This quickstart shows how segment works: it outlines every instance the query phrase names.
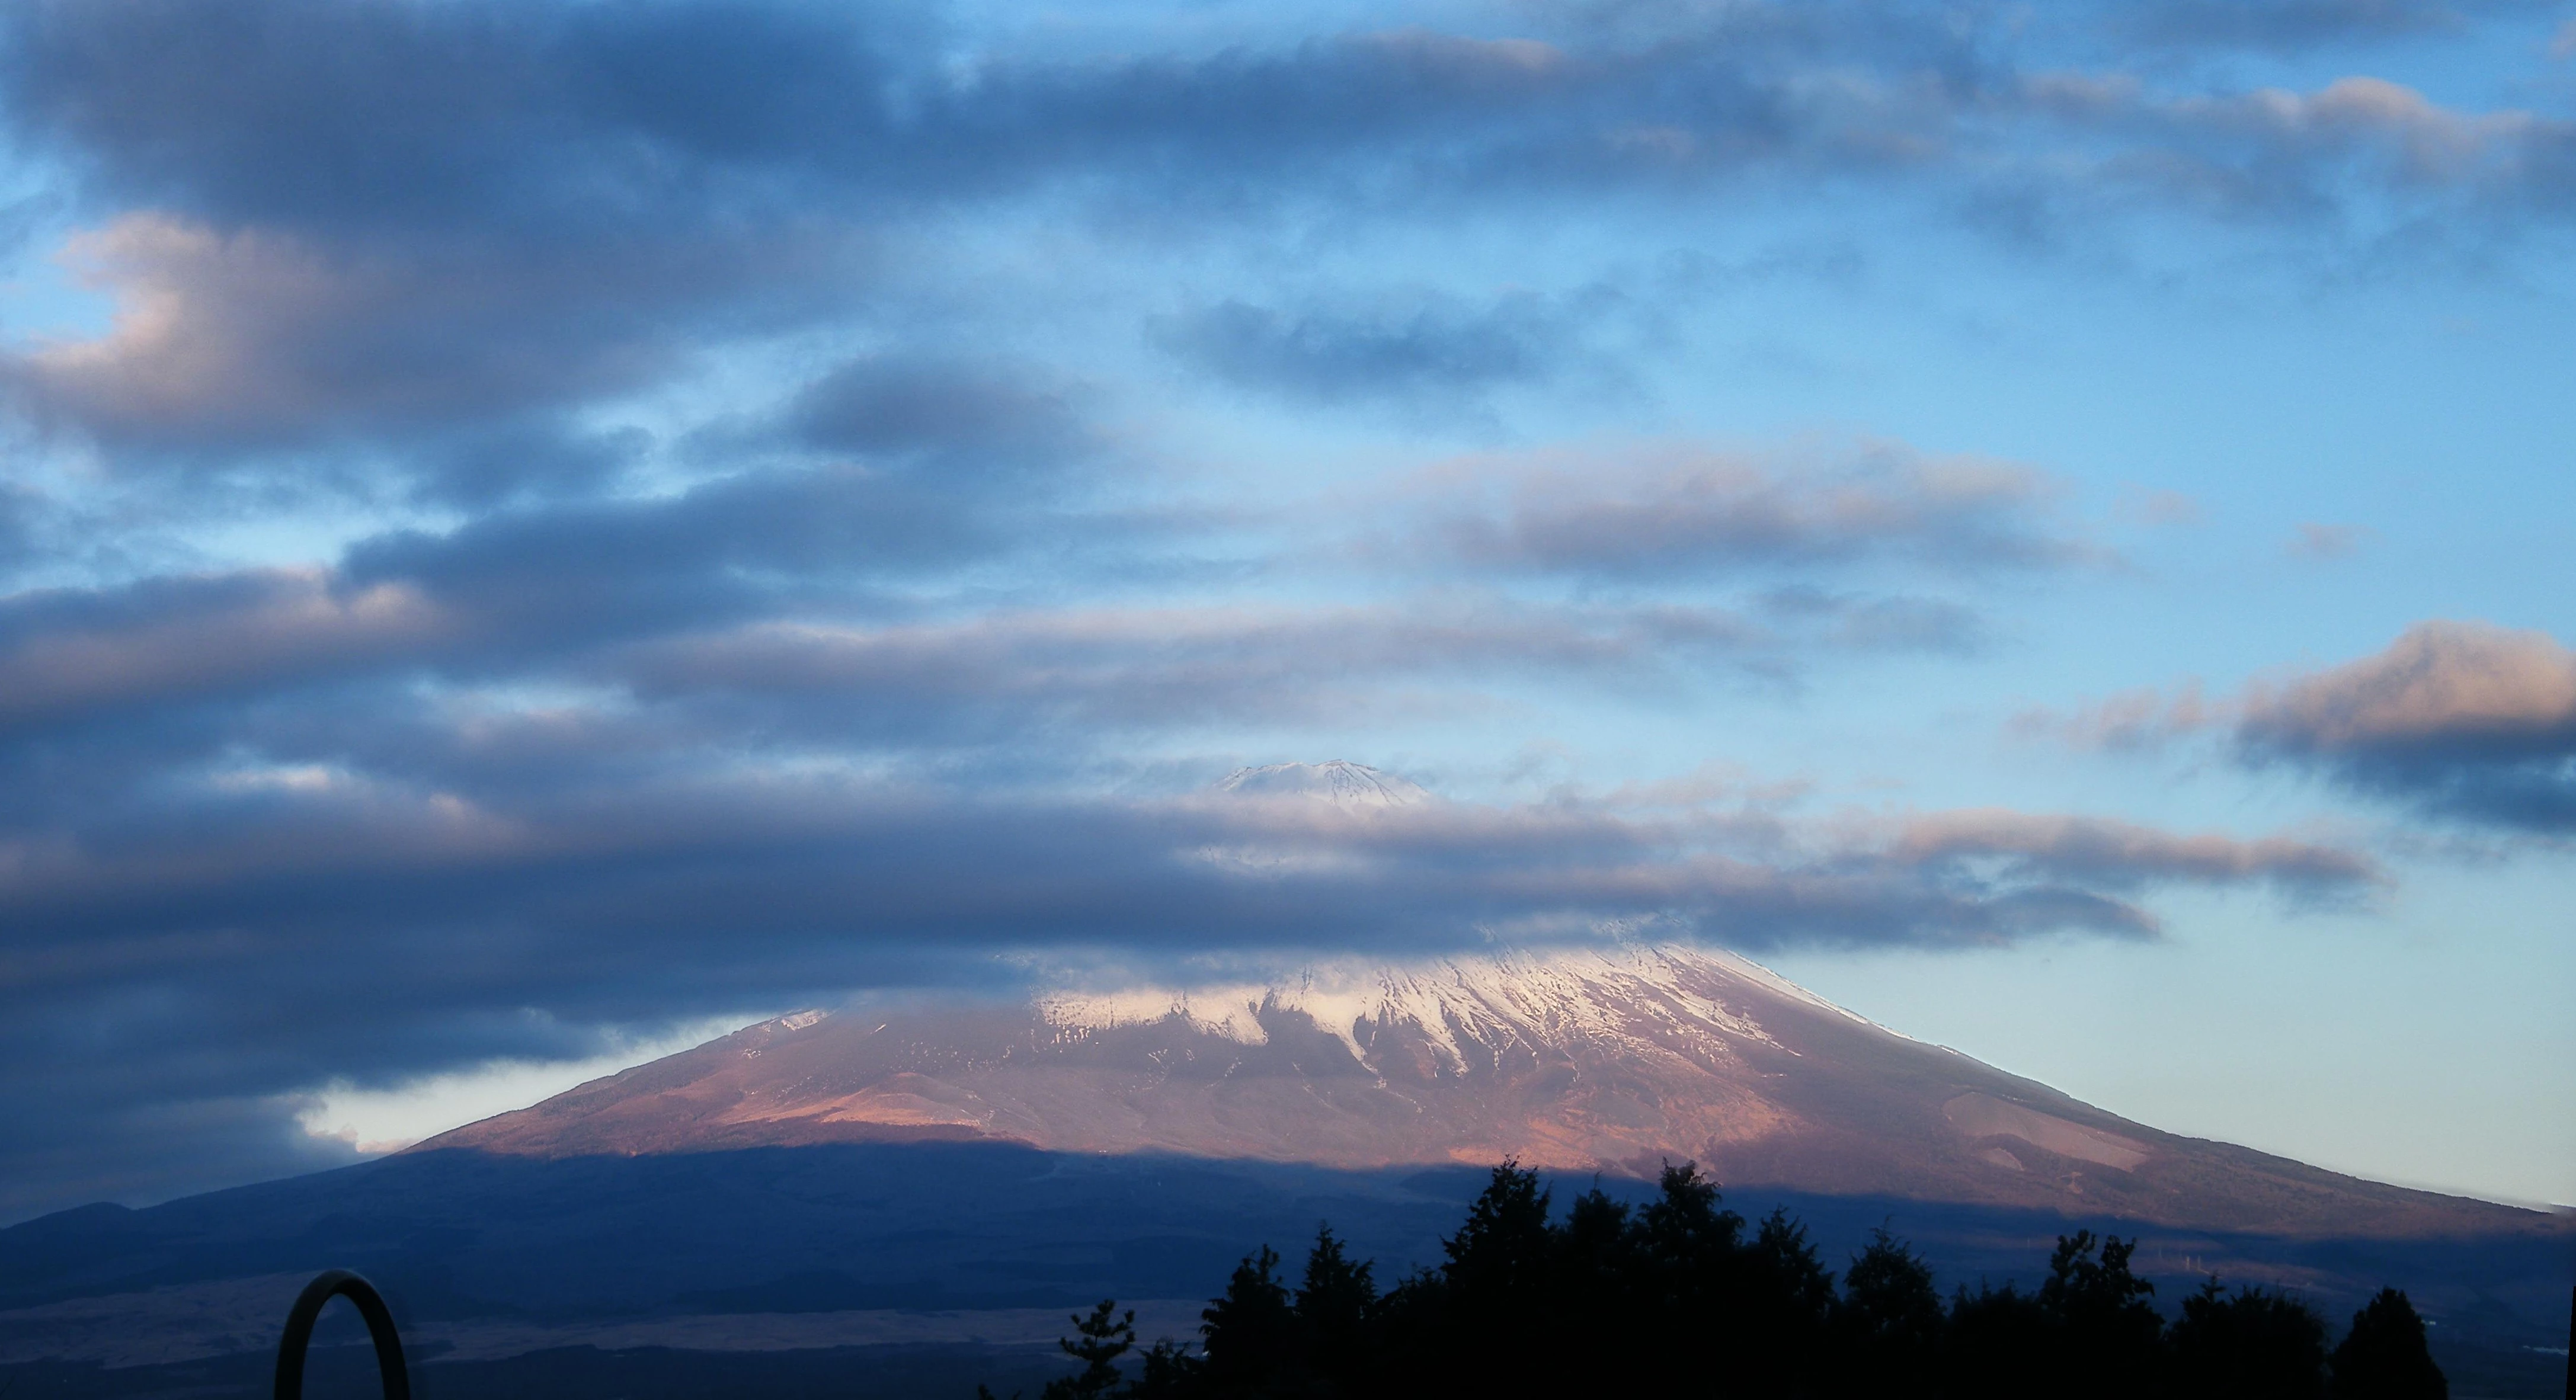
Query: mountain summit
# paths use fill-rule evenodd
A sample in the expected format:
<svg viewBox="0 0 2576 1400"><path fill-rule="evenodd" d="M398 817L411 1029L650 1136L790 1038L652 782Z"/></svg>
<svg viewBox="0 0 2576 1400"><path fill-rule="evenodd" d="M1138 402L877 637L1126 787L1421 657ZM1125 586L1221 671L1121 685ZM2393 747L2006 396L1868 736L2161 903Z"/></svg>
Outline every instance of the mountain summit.
<svg viewBox="0 0 2576 1400"><path fill-rule="evenodd" d="M1370 767L1336 759L1319 764L1285 763L1237 769L1217 784L1218 791L1244 796L1261 797L1303 796L1344 808L1374 808L1412 805L1429 801L1430 793L1410 780Z"/></svg>
<svg viewBox="0 0 2576 1400"><path fill-rule="evenodd" d="M2372 1183L2233 1146L2158 1132L1957 1053L1880 1028L1734 955L1664 945L1317 967L1289 983L1088 993L1064 988L1012 1004L963 1003L786 1016L425 1142L413 1151L463 1147L552 1158L866 1141L999 1140L1078 1154L1168 1153L1357 1168L1502 1160L1577 1172L1649 1175L1664 1161L1697 1160L1726 1183L2112 1214L2196 1228L2429 1234L2477 1226L2502 1208Z"/></svg>

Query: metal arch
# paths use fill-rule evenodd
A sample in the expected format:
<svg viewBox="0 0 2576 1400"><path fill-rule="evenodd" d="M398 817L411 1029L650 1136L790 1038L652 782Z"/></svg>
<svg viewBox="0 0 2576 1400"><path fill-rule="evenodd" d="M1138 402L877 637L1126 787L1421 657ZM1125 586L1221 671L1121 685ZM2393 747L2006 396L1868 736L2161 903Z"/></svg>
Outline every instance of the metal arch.
<svg viewBox="0 0 2576 1400"><path fill-rule="evenodd" d="M306 1356L311 1334L322 1309L333 1296L347 1296L359 1311L368 1328L374 1346L385 1400L410 1400L408 1377L399 1339L391 1314L378 1291L357 1273L336 1269L320 1273L303 1289L290 1310L279 1347L274 1380L273 1400L301 1400Z"/></svg>

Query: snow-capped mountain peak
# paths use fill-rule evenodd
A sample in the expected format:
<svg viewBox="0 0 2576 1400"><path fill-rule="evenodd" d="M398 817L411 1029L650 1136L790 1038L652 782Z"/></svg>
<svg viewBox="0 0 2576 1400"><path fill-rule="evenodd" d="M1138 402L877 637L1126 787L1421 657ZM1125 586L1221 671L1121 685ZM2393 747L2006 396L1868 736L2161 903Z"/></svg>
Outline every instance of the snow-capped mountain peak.
<svg viewBox="0 0 2576 1400"><path fill-rule="evenodd" d="M1286 978L1099 990L1056 984L1024 999L884 1002L859 1015L790 1015L434 1139L413 1150L468 1149L543 1156L619 1155L848 1142L991 1141L1077 1154L1169 1154L1367 1169L1504 1160L1558 1170L1651 1176L1666 1162L1694 1161L1731 1184L1771 1182L1810 1191L1988 1203L2190 1222L2195 1229L2314 1230L2365 1211L2447 1220L2421 1197L2235 1148L2157 1132L1962 1055L1882 1029L1742 957L1714 949L1623 944L1317 964ZM1236 790L1267 776L1291 796L1332 797L1336 773L1385 804L1420 789L1347 764L1246 769Z"/></svg>
<svg viewBox="0 0 2576 1400"><path fill-rule="evenodd" d="M1283 763L1236 769L1216 785L1219 792L1261 798L1300 796L1346 808L1380 808L1412 805L1430 801L1431 794L1415 782L1371 767L1338 759L1317 764Z"/></svg>

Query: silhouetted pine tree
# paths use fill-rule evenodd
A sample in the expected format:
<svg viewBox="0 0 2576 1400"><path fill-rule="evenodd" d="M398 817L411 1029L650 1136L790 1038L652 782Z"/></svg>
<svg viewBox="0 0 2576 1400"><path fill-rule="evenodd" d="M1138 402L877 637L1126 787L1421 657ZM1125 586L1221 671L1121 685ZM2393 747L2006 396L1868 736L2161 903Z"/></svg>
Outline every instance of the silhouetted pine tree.
<svg viewBox="0 0 2576 1400"><path fill-rule="evenodd" d="M1188 1344L1172 1339L1161 1339L1141 1355L1137 1376L1121 1394L1129 1400L1186 1400L1204 1394L1201 1359L1190 1354ZM979 1387L979 1400L992 1400L989 1391Z"/></svg>
<svg viewBox="0 0 2576 1400"><path fill-rule="evenodd" d="M1539 1188L1537 1175L1508 1160L1497 1166L1456 1234L1443 1241L1444 1263L1436 1270L1411 1277L1391 1297L1387 1317L1391 1371L1398 1382L1467 1394L1534 1393L1574 1369L1568 1333L1554 1313L1557 1298L1553 1232L1548 1221L1551 1193Z"/></svg>
<svg viewBox="0 0 2576 1400"><path fill-rule="evenodd" d="M2429 1354L2425 1325L2404 1292L2385 1287L2353 1319L2351 1330L2330 1356L2331 1394L2335 1400L2447 1400L2447 1382Z"/></svg>
<svg viewBox="0 0 2576 1400"><path fill-rule="evenodd" d="M1050 1382L1041 1393L1044 1400L1102 1400L1125 1380L1116 1362L1134 1346L1133 1310L1117 1315L1114 1300L1102 1300L1088 1317L1074 1316L1077 1336L1059 1341L1062 1350L1085 1363L1083 1370L1073 1376Z"/></svg>
<svg viewBox="0 0 2576 1400"><path fill-rule="evenodd" d="M1244 1259L1231 1276L1226 1291L1202 1312L1203 1362L1198 1369L1207 1394L1230 1397L1296 1393L1292 1384L1301 1362L1300 1321L1287 1290L1278 1276L1279 1255L1265 1244L1255 1254Z"/></svg>
<svg viewBox="0 0 2576 1400"><path fill-rule="evenodd" d="M1379 1297L1370 1262L1351 1263L1328 1225L1320 1228L1293 1303L1312 1393L1325 1396L1349 1396L1363 1393L1371 1378L1375 1360Z"/></svg>
<svg viewBox="0 0 2576 1400"><path fill-rule="evenodd" d="M1815 1393L1821 1385L1826 1333L1835 1300L1832 1274L1824 1268L1804 1226L1777 1208L1757 1227L1753 1240L1743 1249L1734 1300L1739 1345L1757 1338L1768 1341L1744 1349L1743 1384L1759 1395L1800 1396Z"/></svg>

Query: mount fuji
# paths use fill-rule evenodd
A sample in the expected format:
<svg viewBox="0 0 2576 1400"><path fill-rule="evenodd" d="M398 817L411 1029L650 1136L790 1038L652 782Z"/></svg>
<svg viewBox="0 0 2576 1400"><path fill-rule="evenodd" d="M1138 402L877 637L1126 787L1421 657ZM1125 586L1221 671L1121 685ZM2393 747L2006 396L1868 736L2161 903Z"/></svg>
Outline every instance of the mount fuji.
<svg viewBox="0 0 2576 1400"><path fill-rule="evenodd" d="M413 1148L556 1158L858 1143L999 1141L1066 1154L1155 1154L1363 1169L1514 1160L1560 1171L1651 1178L1662 1161L1695 1160L1727 1184L2110 1214L2179 1227L2294 1233L2443 1234L2529 1213L2361 1180L2244 1148L2162 1132L1854 1015L1731 953L1664 945L1595 947L1378 964L1326 964L1277 982L1090 993L1056 988L1013 1003L948 1003L798 1012L429 1140Z"/></svg>

